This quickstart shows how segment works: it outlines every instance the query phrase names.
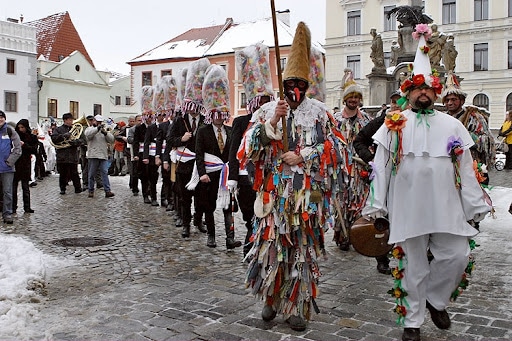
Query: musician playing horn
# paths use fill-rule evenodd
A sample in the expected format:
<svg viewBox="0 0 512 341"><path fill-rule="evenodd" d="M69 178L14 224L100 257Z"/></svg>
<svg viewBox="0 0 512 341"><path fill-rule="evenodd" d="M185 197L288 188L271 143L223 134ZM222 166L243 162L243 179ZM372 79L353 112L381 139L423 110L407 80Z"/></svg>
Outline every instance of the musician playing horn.
<svg viewBox="0 0 512 341"><path fill-rule="evenodd" d="M82 193L81 181L78 172L79 153L77 148L85 142L80 138L72 140L70 131L73 124L73 117L71 113L65 113L62 117L63 123L62 125L54 129L51 136L52 141L54 145L59 145L66 141L68 146L61 148L56 148L56 154L57 170L59 174L59 180L60 194L62 195L66 194L66 187L69 180L73 182L75 193Z"/></svg>

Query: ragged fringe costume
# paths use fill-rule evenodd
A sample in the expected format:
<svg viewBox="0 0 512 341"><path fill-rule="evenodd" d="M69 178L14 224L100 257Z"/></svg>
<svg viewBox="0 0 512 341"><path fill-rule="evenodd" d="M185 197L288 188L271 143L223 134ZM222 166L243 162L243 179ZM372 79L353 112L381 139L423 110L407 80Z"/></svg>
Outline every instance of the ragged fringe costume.
<svg viewBox="0 0 512 341"><path fill-rule="evenodd" d="M345 142L342 146L341 151L341 155L342 161L338 170L338 179L340 190L337 194L336 206L337 222L335 229L335 242L340 243L349 238L349 230L353 223L360 217L361 211L368 195L369 189L368 175L367 166L355 160L356 153L353 142L360 130L371 120L370 116L363 111L359 110L355 117L346 117L343 111L336 113L335 118L337 122L338 131L342 134Z"/></svg>
<svg viewBox="0 0 512 341"><path fill-rule="evenodd" d="M300 154L304 160L300 165L290 167L281 162L282 146L282 127L280 121L275 132L269 121L274 114L276 102L267 103L253 114L254 125L246 132L241 146L246 158L251 159L255 166L254 189L258 192L253 227L254 245L246 258L252 259L247 271L246 284L252 287L252 292L263 299L286 318L291 315L296 315L309 320L312 308L319 312L314 300L318 293L317 282L321 275L318 264L318 257L325 255L324 244L324 232L334 224L332 200L336 189L336 173L340 141L332 129L334 122L328 117L326 105L316 100L305 98L298 108L287 114L287 125L289 150Z"/></svg>

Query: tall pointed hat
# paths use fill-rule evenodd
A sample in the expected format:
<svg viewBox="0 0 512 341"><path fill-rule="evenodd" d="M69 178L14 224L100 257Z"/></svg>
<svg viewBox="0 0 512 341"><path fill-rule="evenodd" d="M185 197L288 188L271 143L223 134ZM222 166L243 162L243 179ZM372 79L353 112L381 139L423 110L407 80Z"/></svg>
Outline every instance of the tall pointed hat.
<svg viewBox="0 0 512 341"><path fill-rule="evenodd" d="M350 68L346 68L344 71L344 75L341 82L341 86L343 90L343 101L344 101L348 98L355 96L359 96L362 100L363 96L362 90L356 82L355 82L352 70Z"/></svg>
<svg viewBox="0 0 512 341"><path fill-rule="evenodd" d="M311 32L304 22L299 22L296 29L290 52L283 75L283 80L297 78L309 82L310 64Z"/></svg>
<svg viewBox="0 0 512 341"><path fill-rule="evenodd" d="M195 61L190 64L187 72L183 104L182 107L183 111L192 110L198 112L202 112L204 109L203 105L202 90L206 70L210 65L210 61L206 58L202 58Z"/></svg>
<svg viewBox="0 0 512 341"><path fill-rule="evenodd" d="M441 96L443 99L448 95L452 94L459 95L463 96L464 98L467 97L467 93L461 90L459 82L457 80L456 75L452 72L451 71L446 75L446 79L444 88L443 92Z"/></svg>
<svg viewBox="0 0 512 341"><path fill-rule="evenodd" d="M310 81L310 84L306 92L307 97L316 99L324 103L326 96L325 71L324 64L324 57L321 51L313 46L311 46L310 63L310 73L309 77Z"/></svg>
<svg viewBox="0 0 512 341"><path fill-rule="evenodd" d="M224 68L216 64L212 64L207 69L205 73L204 82L202 88L202 94L204 109L205 123L207 124L211 123L213 118L221 118L227 121L230 117L230 99L229 97L230 93L229 82Z"/></svg>

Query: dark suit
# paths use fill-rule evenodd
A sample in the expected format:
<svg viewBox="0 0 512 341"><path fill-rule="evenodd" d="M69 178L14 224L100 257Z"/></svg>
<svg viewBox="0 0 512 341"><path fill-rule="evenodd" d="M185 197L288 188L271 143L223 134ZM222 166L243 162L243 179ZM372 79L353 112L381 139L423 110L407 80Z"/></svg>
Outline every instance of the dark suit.
<svg viewBox="0 0 512 341"><path fill-rule="evenodd" d="M137 175L141 182L142 193L145 199L149 196L149 183L146 165L142 163L143 157L143 148L147 126L145 123L141 123L134 128L133 142L132 145L134 156L138 156L137 167Z"/></svg>
<svg viewBox="0 0 512 341"><path fill-rule="evenodd" d="M157 198L157 193L156 188L158 180L158 167L155 163L156 149L156 139L158 128L157 123L153 123L147 127L144 138L144 143L143 160L149 160L149 164L144 164L145 167L144 170L147 176L149 195L153 203L153 205L158 206L156 202ZM154 149L151 151L152 146Z"/></svg>
<svg viewBox="0 0 512 341"><path fill-rule="evenodd" d="M222 153L218 144L217 136L212 125L204 125L197 131L196 150L196 160L198 172L200 177L206 174L210 177L210 182L199 182L196 189L196 196L198 203L197 207L201 212L205 214L205 219L209 236L215 236L215 232L214 213L216 206L218 191L221 170L213 172L207 174L204 161L204 157L205 153L211 154L220 157L225 164L229 158L229 152L231 140L231 128L225 125L226 137ZM228 238L231 225L231 210L224 210L226 234Z"/></svg>
<svg viewBox="0 0 512 341"><path fill-rule="evenodd" d="M170 127L172 123L171 121L166 121L159 124L158 127L156 137L156 154L160 159L163 164L164 158L168 163L169 157L166 158L161 154L166 152L166 137ZM173 202L172 184L170 178L170 169L166 170L165 171L164 166L160 167L162 178L161 197L161 201L162 205L169 204Z"/></svg>
<svg viewBox="0 0 512 341"><path fill-rule="evenodd" d="M244 134L248 126L252 115L248 114L234 119L232 126L231 140L229 156L229 180L234 180L238 182L238 202L247 231L243 251L245 256L252 246L250 240L252 233L252 219L254 215L254 203L256 199L256 192L252 189L253 184L251 180L252 176L248 175L239 175L239 161L237 157L237 153ZM251 163L247 166L250 175L250 168L253 168Z"/></svg>
<svg viewBox="0 0 512 341"><path fill-rule="evenodd" d="M185 186L190 181L195 161L182 162L178 160L176 172L176 184L178 192L181 210L181 217L183 221L183 230L190 230L190 223L192 218L191 211L192 198L195 192L187 190ZM184 146L194 153L196 149L196 139L197 131L203 124L203 118L200 114L196 117L198 121L196 133L188 141L184 142L181 140L184 135L192 130L189 120L189 114L185 114L182 116L176 117L169 131L166 148L179 147ZM195 210L197 213L197 201L195 201Z"/></svg>

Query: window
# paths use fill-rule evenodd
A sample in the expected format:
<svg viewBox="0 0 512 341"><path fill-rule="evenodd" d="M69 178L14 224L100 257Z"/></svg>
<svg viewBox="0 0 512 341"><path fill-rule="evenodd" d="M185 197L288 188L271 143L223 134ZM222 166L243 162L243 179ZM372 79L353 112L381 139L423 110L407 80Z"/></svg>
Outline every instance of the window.
<svg viewBox="0 0 512 341"><path fill-rule="evenodd" d="M512 41L508 41L508 69L512 69Z"/></svg>
<svg viewBox="0 0 512 341"><path fill-rule="evenodd" d="M451 24L456 23L456 0L443 0L442 9L442 23L445 24Z"/></svg>
<svg viewBox="0 0 512 341"><path fill-rule="evenodd" d="M152 84L152 72L142 72L142 86L151 86Z"/></svg>
<svg viewBox="0 0 512 341"><path fill-rule="evenodd" d="M57 99L48 99L48 117L52 117L57 118Z"/></svg>
<svg viewBox="0 0 512 341"><path fill-rule="evenodd" d="M384 63L386 68L390 67L391 57L391 52L384 52Z"/></svg>
<svg viewBox="0 0 512 341"><path fill-rule="evenodd" d="M357 35L361 34L361 11L359 10L357 11L351 11L347 13L347 35L351 36L353 35Z"/></svg>
<svg viewBox="0 0 512 341"><path fill-rule="evenodd" d="M350 68L353 72L354 77L355 79L359 79L360 77L360 56L358 55L353 55L351 56L347 56L347 68Z"/></svg>
<svg viewBox="0 0 512 341"><path fill-rule="evenodd" d="M115 105L121 105L121 96L115 96Z"/></svg>
<svg viewBox="0 0 512 341"><path fill-rule="evenodd" d="M161 70L161 77L167 76L168 75L172 75L172 69L167 69L165 70Z"/></svg>
<svg viewBox="0 0 512 341"><path fill-rule="evenodd" d="M70 104L69 111L73 116L74 119L76 119L78 118L79 108L79 102L75 101L70 101Z"/></svg>
<svg viewBox="0 0 512 341"><path fill-rule="evenodd" d="M11 59L7 59L7 74L15 74L15 60Z"/></svg>
<svg viewBox="0 0 512 341"><path fill-rule="evenodd" d="M512 0L508 0L508 16L511 17L512 17Z"/></svg>
<svg viewBox="0 0 512 341"><path fill-rule="evenodd" d="M246 109L247 103L247 98L245 93L243 92L241 93L240 94L240 104L239 108L242 109Z"/></svg>
<svg viewBox="0 0 512 341"><path fill-rule="evenodd" d="M5 98L5 105L4 107L6 112L17 112L17 93L15 92L6 91L4 92Z"/></svg>
<svg viewBox="0 0 512 341"><path fill-rule="evenodd" d="M103 114L102 113L102 105L100 104L94 104L93 107L93 114L94 116L99 115Z"/></svg>
<svg viewBox="0 0 512 341"><path fill-rule="evenodd" d="M487 71L488 69L488 44L486 43L483 43L479 44L475 44L474 47L474 71Z"/></svg>
<svg viewBox="0 0 512 341"><path fill-rule="evenodd" d="M508 111L512 110L512 93L508 95L506 99L506 111Z"/></svg>
<svg viewBox="0 0 512 341"><path fill-rule="evenodd" d="M488 0L474 0L474 9L475 21L486 20L488 19Z"/></svg>
<svg viewBox="0 0 512 341"><path fill-rule="evenodd" d="M388 16L389 14L396 6L394 5L392 6L385 6L384 9L384 31L392 31L396 30L396 17L393 15L390 16L388 20Z"/></svg>
<svg viewBox="0 0 512 341"><path fill-rule="evenodd" d="M131 98L129 97L125 97L125 105L130 105L131 103Z"/></svg>
<svg viewBox="0 0 512 341"><path fill-rule="evenodd" d="M482 107L488 110L489 108L489 100L487 95L483 94L477 94L473 99L473 105L477 106L478 107Z"/></svg>
<svg viewBox="0 0 512 341"><path fill-rule="evenodd" d="M281 72L284 72L284 70L286 66L287 62L287 58L285 57L281 57L280 60Z"/></svg>

